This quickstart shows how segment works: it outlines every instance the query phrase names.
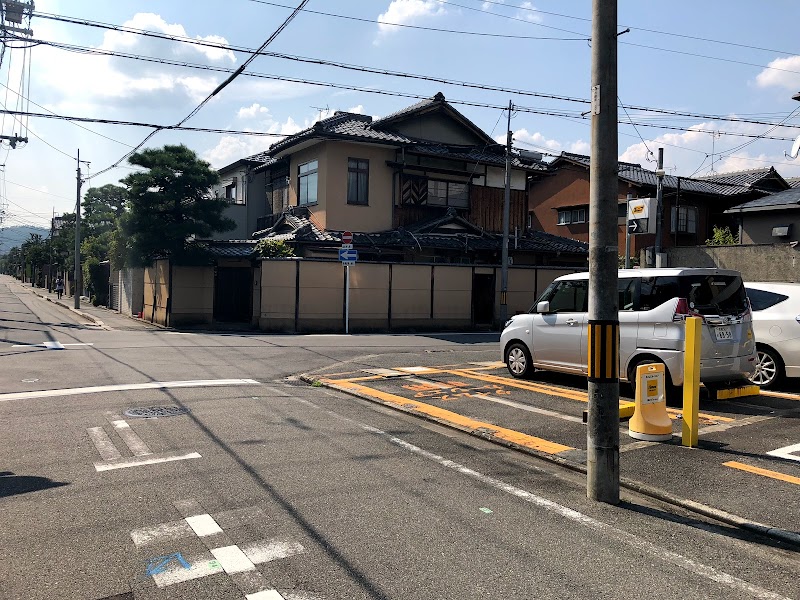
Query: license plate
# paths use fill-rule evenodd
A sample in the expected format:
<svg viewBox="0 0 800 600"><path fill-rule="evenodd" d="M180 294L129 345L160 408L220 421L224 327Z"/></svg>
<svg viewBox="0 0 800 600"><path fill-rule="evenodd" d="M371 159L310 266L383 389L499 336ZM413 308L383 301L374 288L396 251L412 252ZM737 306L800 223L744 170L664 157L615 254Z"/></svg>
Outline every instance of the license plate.
<svg viewBox="0 0 800 600"><path fill-rule="evenodd" d="M731 327L727 326L721 326L719 327L715 327L714 329L716 340L723 341L732 340L733 338Z"/></svg>

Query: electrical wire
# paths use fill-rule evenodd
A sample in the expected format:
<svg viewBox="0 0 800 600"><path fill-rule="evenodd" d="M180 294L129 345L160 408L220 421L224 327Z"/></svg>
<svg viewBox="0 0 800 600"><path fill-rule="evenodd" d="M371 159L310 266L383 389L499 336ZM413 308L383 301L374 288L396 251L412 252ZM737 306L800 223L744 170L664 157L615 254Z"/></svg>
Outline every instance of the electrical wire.
<svg viewBox="0 0 800 600"><path fill-rule="evenodd" d="M255 58L260 53L287 27L309 0L302 0L293 13L286 18L283 22L268 38L255 53L236 70L184 118L174 127L180 127L199 112L208 102L234 80ZM97 172L94 176L99 176L115 168L123 161L131 156L141 148L155 135L165 128L161 127L155 129L146 136L140 143L110 166Z"/></svg>

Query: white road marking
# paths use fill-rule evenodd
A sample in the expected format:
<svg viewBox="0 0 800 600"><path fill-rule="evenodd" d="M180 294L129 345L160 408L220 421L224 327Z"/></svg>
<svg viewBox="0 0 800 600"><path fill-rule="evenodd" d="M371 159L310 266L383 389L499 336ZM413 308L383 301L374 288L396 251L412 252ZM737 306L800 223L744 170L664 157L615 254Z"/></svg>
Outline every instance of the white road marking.
<svg viewBox="0 0 800 600"><path fill-rule="evenodd" d="M94 463L94 468L99 472L134 467L198 458L202 458L200 454L196 452L180 455L163 455L161 456L151 455L147 457L137 457L114 462Z"/></svg>
<svg viewBox="0 0 800 600"><path fill-rule="evenodd" d="M231 574L246 571L255 570L255 565L236 544L235 545L212 549L211 552L227 574Z"/></svg>
<svg viewBox="0 0 800 600"><path fill-rule="evenodd" d="M397 370L382 368L375 368L373 369L362 369L361 371L369 374L378 375L386 377L395 377L405 375L405 373Z"/></svg>
<svg viewBox="0 0 800 600"><path fill-rule="evenodd" d="M388 439L392 443L447 468L467 476L581 525L598 533L605 539L611 538L636 550L648 554L696 575L764 600L791 600L786 597L757 586L707 565L661 547L651 542L560 504L474 470L421 448L376 428L323 408L308 400L297 398L298 402L313 406L339 419L352 423L365 430Z"/></svg>
<svg viewBox="0 0 800 600"><path fill-rule="evenodd" d="M474 397L523 410L557 418L568 421L582 424L583 422L582 418L554 411L552 411L496 397L480 394L475 394Z"/></svg>
<svg viewBox="0 0 800 600"><path fill-rule="evenodd" d="M163 572L152 576L155 583L160 588L211 575L223 572L223 568L219 562L213 560L213 557L209 553L205 553L187 561L190 565L189 569L171 563L170 567Z"/></svg>
<svg viewBox="0 0 800 600"><path fill-rule="evenodd" d="M399 368L396 370L403 371L409 373L428 373L436 370L428 367L418 366L412 366L408 367Z"/></svg>
<svg viewBox="0 0 800 600"><path fill-rule="evenodd" d="M251 379L218 379L214 380L199 380L154 382L135 384L126 384L72 388L0 394L0 402L15 400L43 398L121 391L156 389L223 386L262 385L258 381Z"/></svg>
<svg viewBox="0 0 800 600"><path fill-rule="evenodd" d="M192 529L185 520L164 523L154 526L139 529L131 531L131 537L135 545L139 547L169 539L172 540L181 538L192 534Z"/></svg>
<svg viewBox="0 0 800 600"><path fill-rule="evenodd" d="M795 461L800 461L800 455L795 454L793 453L800 452L800 443L777 449L766 453L767 455Z"/></svg>
<svg viewBox="0 0 800 600"><path fill-rule="evenodd" d="M111 418L110 421L114 427L117 433L135 456L144 456L152 454L152 452L143 440L131 429L129 424L124 420Z"/></svg>
<svg viewBox="0 0 800 600"><path fill-rule="evenodd" d="M265 590L252 594L245 595L246 600L285 600L283 596L275 590L273 589L271 590Z"/></svg>
<svg viewBox="0 0 800 600"><path fill-rule="evenodd" d="M304 547L300 544L295 542L280 540L273 540L271 541L263 541L253 542L245 545L242 549L244 553L253 564L260 564L305 553Z"/></svg>
<svg viewBox="0 0 800 600"><path fill-rule="evenodd" d="M108 461L120 459L122 456L102 427L95 427L87 429L90 438L101 456L102 459Z"/></svg>
<svg viewBox="0 0 800 600"><path fill-rule="evenodd" d="M184 518L186 522L198 537L203 537L224 532L218 524L209 514L202 514Z"/></svg>
<svg viewBox="0 0 800 600"><path fill-rule="evenodd" d="M44 348L52 350L62 350L67 348L65 347L76 346L93 346L93 343L71 343L63 344L57 341L49 341L38 344L23 344L13 345L12 348Z"/></svg>

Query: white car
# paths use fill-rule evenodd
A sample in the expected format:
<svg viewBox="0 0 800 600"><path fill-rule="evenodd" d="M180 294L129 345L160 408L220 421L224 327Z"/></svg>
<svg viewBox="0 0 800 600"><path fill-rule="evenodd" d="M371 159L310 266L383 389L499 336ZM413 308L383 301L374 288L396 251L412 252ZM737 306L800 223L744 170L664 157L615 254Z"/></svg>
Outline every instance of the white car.
<svg viewBox="0 0 800 600"><path fill-rule="evenodd" d="M744 284L753 310L753 324L756 341L757 359L756 373L750 378L752 382L764 388L772 387L784 377L800 377L800 283L769 283L754 282Z"/></svg>

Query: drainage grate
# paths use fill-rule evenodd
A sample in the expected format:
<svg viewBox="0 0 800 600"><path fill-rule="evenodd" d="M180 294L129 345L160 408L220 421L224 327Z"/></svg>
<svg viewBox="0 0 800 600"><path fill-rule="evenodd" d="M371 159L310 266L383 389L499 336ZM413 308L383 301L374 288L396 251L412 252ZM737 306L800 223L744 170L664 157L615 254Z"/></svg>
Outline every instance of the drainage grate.
<svg viewBox="0 0 800 600"><path fill-rule="evenodd" d="M154 418L176 416L185 414L189 412L188 408L176 406L154 406L150 407L132 408L126 410L124 413L125 416L135 418Z"/></svg>

